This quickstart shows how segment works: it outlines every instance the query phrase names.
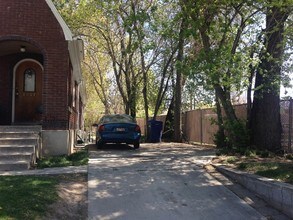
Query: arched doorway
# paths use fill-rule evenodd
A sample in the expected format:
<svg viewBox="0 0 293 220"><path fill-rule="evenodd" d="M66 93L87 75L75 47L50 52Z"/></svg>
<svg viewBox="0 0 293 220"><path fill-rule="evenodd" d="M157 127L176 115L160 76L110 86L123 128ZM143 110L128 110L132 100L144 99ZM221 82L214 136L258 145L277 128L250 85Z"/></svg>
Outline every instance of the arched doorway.
<svg viewBox="0 0 293 220"><path fill-rule="evenodd" d="M42 88L43 68L41 64L37 61L32 59L24 59L16 64L14 70L12 98L12 123L17 124L40 124L42 120L43 107L42 104Z"/></svg>

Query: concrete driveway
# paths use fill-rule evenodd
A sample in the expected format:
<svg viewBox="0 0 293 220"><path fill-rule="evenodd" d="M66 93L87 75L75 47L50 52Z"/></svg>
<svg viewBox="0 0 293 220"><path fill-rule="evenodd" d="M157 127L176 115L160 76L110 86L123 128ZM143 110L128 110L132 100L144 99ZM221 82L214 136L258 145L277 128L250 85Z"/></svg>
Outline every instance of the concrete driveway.
<svg viewBox="0 0 293 220"><path fill-rule="evenodd" d="M171 143L160 143L158 144L141 144L140 150L134 150L130 147L125 145L111 145L100 150L91 151L88 169L88 215L89 219L99 219L103 220L112 219L139 220L145 219L154 220L164 220L231 219L266 219L257 212L202 169L202 165L206 163L214 156L214 150L191 145Z"/></svg>

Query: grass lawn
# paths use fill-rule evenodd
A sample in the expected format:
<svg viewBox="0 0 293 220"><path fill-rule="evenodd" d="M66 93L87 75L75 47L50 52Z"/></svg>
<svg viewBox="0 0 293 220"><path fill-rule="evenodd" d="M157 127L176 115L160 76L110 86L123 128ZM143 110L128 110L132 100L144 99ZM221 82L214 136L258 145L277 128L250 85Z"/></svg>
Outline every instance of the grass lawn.
<svg viewBox="0 0 293 220"><path fill-rule="evenodd" d="M79 151L70 155L53 156L49 157L41 158L41 159L37 161L37 168L42 169L42 168L59 167L74 166L87 165L88 163L88 156L89 158L88 151L86 150L81 150L83 151Z"/></svg>
<svg viewBox="0 0 293 220"><path fill-rule="evenodd" d="M41 219L46 211L48 206L58 200L57 190L56 188L60 181L66 177L61 175L57 176L0 176L0 220L29 219L27 220L36 219ZM86 165L88 162L88 151L80 151L68 156L66 155L43 158L38 161L38 168L73 166Z"/></svg>
<svg viewBox="0 0 293 220"><path fill-rule="evenodd" d="M46 212L47 206L51 204L57 200L58 196L56 190L56 186L58 183L57 177L31 176L0 176L0 219L6 220L19 219L37 219L41 217Z"/></svg>

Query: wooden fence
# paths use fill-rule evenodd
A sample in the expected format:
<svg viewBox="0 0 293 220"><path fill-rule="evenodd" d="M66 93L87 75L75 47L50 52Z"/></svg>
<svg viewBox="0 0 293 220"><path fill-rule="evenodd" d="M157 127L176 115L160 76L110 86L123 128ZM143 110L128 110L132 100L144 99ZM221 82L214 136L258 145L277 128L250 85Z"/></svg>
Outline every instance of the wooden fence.
<svg viewBox="0 0 293 220"><path fill-rule="evenodd" d="M289 99L291 100L287 100L281 101L280 105L281 107L281 115L282 133L282 144L283 150L287 151L285 152L293 153L293 109L293 99Z"/></svg>
<svg viewBox="0 0 293 220"><path fill-rule="evenodd" d="M217 116L215 110L216 109L209 108L205 109L198 109L190 111L183 112L182 117L182 130L184 139L189 142L193 142L197 143L210 145L214 145L214 136L218 130L218 126L212 122L217 120ZM282 145L283 149L287 152L293 152L293 125L292 121L293 115L293 99L285 101L281 101L280 105L281 107L282 136ZM237 117L241 119L245 120L247 112L246 109L246 103L241 105L235 105L234 107ZM142 132L144 135L146 127L145 121L142 117L137 119L139 125L141 126ZM166 115L157 116L157 120L165 122Z"/></svg>

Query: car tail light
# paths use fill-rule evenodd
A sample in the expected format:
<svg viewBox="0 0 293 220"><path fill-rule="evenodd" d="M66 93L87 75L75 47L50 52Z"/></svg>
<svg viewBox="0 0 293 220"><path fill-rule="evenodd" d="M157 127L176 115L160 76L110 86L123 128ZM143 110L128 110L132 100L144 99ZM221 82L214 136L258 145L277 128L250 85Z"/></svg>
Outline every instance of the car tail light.
<svg viewBox="0 0 293 220"><path fill-rule="evenodd" d="M105 130L105 126L104 125L100 125L98 128L98 132L101 132Z"/></svg>
<svg viewBox="0 0 293 220"><path fill-rule="evenodd" d="M135 130L136 132L141 133L141 130L139 125L136 125Z"/></svg>

